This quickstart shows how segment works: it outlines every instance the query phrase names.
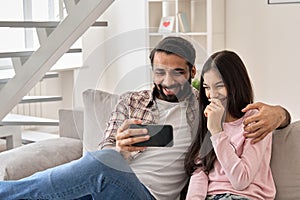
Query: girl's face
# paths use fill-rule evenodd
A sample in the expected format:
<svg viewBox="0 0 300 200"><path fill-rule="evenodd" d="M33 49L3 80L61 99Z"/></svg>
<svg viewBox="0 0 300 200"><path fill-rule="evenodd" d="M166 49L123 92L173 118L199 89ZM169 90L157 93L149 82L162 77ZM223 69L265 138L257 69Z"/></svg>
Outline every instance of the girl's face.
<svg viewBox="0 0 300 200"><path fill-rule="evenodd" d="M203 74L203 86L205 90L206 97L207 97L209 101L212 99L219 99L224 107L226 106L227 102L226 103L228 93L224 83L217 69L212 69Z"/></svg>

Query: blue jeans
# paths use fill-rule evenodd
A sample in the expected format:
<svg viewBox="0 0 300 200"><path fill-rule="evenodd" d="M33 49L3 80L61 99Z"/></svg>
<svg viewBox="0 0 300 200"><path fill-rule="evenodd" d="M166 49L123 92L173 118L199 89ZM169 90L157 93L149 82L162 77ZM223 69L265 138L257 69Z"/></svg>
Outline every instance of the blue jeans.
<svg viewBox="0 0 300 200"><path fill-rule="evenodd" d="M206 200L251 200L247 198L239 195L236 195L228 193L223 193L225 194L210 195L206 197Z"/></svg>
<svg viewBox="0 0 300 200"><path fill-rule="evenodd" d="M59 200L68 199L78 199L85 200L92 199L96 200L101 199L117 200L120 199L124 200L128 199L133 200L153 200L154 198L141 182L140 182L127 163L119 153L111 149L106 149L88 153L78 160L53 168L40 172L23 179L15 181L0 181L0 199L10 200L23 199L55 199Z"/></svg>

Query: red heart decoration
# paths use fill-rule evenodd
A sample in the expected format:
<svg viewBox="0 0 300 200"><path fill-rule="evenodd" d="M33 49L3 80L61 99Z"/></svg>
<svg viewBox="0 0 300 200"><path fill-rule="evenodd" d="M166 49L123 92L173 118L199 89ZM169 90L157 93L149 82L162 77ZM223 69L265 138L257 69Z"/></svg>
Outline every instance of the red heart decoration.
<svg viewBox="0 0 300 200"><path fill-rule="evenodd" d="M164 27L168 27L170 25L170 21L166 21L168 22L163 22L163 25Z"/></svg>

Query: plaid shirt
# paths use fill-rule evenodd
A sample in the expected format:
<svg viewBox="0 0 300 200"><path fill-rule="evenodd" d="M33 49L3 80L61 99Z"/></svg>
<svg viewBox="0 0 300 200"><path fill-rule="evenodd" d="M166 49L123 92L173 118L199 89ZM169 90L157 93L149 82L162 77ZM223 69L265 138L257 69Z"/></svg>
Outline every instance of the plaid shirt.
<svg viewBox="0 0 300 200"><path fill-rule="evenodd" d="M106 145L115 146L116 142L115 138L117 131L118 127L127 119L131 119L133 118L142 120L144 124L156 124L158 121L159 113L155 99L154 90L142 90L144 91L132 92L128 92L121 96L117 105L111 115L106 128L105 133L105 138L103 142L101 142L99 147L102 148L106 146ZM194 123L199 121L198 116L199 113L198 102L197 100L199 97L198 91L192 87L192 93L184 100L188 101L188 106L186 114L187 121L192 131L192 136L195 135L198 127L198 123Z"/></svg>

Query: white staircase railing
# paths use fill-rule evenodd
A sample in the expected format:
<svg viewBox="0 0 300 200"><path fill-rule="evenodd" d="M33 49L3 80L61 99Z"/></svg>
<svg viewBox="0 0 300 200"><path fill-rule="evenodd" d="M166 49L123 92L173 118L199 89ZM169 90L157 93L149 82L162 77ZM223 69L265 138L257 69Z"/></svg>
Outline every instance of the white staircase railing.
<svg viewBox="0 0 300 200"><path fill-rule="evenodd" d="M0 109L0 120L4 118L21 100L50 69L64 53L66 53L75 42L104 12L113 2L115 0L84 0L78 1L76 0L77 4L74 4L68 8L68 16L57 26L40 46L16 72L15 76L6 83L0 90L0 100L1 104Z"/></svg>

